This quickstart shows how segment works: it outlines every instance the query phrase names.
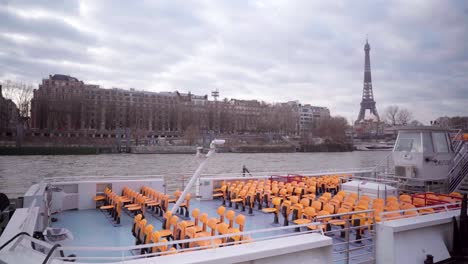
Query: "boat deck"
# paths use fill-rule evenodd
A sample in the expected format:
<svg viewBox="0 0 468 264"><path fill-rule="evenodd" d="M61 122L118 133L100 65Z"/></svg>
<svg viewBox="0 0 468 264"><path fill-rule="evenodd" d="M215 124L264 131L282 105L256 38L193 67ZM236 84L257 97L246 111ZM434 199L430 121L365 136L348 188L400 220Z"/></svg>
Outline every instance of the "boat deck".
<svg viewBox="0 0 468 264"><path fill-rule="evenodd" d="M120 225L114 226L111 220L106 214L97 209L92 209L88 210L76 210L64 211L58 214L54 215L59 221L51 223L51 227L58 228L65 228L71 231L74 238L71 240L57 242L64 246L93 247L122 247L135 245L135 239L131 232L133 224L133 217L124 210L122 212ZM226 210L234 210L238 214L244 214L246 217L245 231L274 228L282 226L284 219L280 214L279 218L279 224L273 224L274 215L264 213L255 208L252 215L248 215L248 207L244 213L233 205L232 209L226 205ZM369 257L372 251L372 241L370 240L370 235L366 229L362 238L369 238L361 243L350 243L350 248L355 249L350 252L351 257L358 256L351 259L353 263L359 263L364 259L359 256L365 254ZM339 252L345 250L345 246L344 239L340 237L340 229L333 229L325 235L333 238L334 247L333 247L335 263L342 263L339 260L345 257L346 252ZM191 211L195 208L199 208L201 213L208 213L209 217L219 217L216 213L217 208L222 204L222 200L202 201L194 200L191 201ZM81 257L90 256L115 257L119 257L127 255L136 255L140 252L128 250L129 251L107 251L103 252L95 251L71 252L65 252L65 255L74 254ZM262 233L251 234L252 239L258 239L262 237L271 236L294 232L292 228L287 230L278 230ZM148 210L146 219L148 223L153 225L155 231L162 229L162 217L150 215ZM355 240L355 232L352 231L350 240ZM189 220L183 216L178 215L181 220Z"/></svg>

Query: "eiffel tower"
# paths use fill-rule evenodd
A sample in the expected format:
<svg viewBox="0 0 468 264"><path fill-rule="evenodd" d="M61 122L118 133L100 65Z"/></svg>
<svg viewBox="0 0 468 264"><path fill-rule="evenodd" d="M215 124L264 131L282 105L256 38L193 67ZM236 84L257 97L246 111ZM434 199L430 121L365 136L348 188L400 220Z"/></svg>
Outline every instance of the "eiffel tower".
<svg viewBox="0 0 468 264"><path fill-rule="evenodd" d="M357 123L364 120L366 110L369 109L372 114L377 118L377 121L381 121L380 120L376 107L376 103L374 100L373 93L371 76L370 61L370 46L366 38L366 43L364 47L365 53L365 59L364 80L363 89L362 100L360 104L360 110L358 118L356 122Z"/></svg>

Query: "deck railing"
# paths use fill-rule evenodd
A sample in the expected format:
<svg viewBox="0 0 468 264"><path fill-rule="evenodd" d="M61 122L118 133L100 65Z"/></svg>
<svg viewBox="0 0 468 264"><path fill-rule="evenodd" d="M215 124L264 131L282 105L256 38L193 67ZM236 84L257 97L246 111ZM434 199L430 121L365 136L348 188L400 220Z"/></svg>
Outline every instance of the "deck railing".
<svg viewBox="0 0 468 264"><path fill-rule="evenodd" d="M192 177L192 173L165 173L167 174L129 175L84 175L55 177L47 177L43 179L42 183L47 184L55 184L86 181L107 182L122 180L162 180L165 193L172 195L175 190L183 190ZM294 175L315 176L335 174L341 174L370 175L374 167L365 167L363 168L335 169L328 169L304 171L266 171L246 173L245 175L242 173L229 173L207 174L203 174L200 176L200 180L207 179L221 179L230 178L237 179L260 178L268 178L274 175ZM199 184L192 187L191 193L198 193Z"/></svg>
<svg viewBox="0 0 468 264"><path fill-rule="evenodd" d="M321 223L316 223L279 227L241 232L239 233L212 236L156 243L122 247L73 247L66 246L58 248L66 252L74 252L78 256L74 257L54 257L54 259L61 260L67 259L81 261L104 261L108 262L115 261L127 261L133 259L145 258L155 256L167 255L189 251L213 248L250 243L278 238L282 238L306 234L316 233L324 235L322 231L310 230L299 232L293 232L297 228L305 228L311 225L318 225ZM173 251L169 251L139 254L143 250L155 247L166 247L169 249L174 246L178 249ZM98 252L101 254L106 252L111 253L117 253L121 256L80 256L82 252ZM181 245L193 244L200 241L209 243L206 245L195 248L180 248ZM231 238L241 236L245 238L239 241L228 240ZM225 238L227 242L219 244L214 241Z"/></svg>
<svg viewBox="0 0 468 264"><path fill-rule="evenodd" d="M87 262L101 261L101 262L124 261L135 259L174 254L189 251L216 248L222 246L230 246L293 236L316 233L334 237L337 232L344 232L343 242L338 242L334 241L332 254L335 263L375 263L375 223L374 210L365 210L341 214L335 214L317 217L315 218L315 222L298 225L294 225L247 231L231 234L180 240L132 246L120 247L75 247L63 246L56 249L76 254L76 257L66 257L56 256L52 259L61 260L73 260ZM339 218L344 219L345 223L344 227L340 229L332 229L327 227L326 220L333 219L338 220ZM169 249L174 246L178 249L171 251L148 253L140 254L142 250L154 247L166 247ZM206 245L195 248L180 248L180 245L184 245L193 244L200 241L207 242ZM214 242L218 239L226 239L240 236L244 238L239 241L231 241L219 244ZM100 256L83 256L83 252L89 255L92 252L99 252ZM306 227L312 225L317 226L316 230L310 230ZM105 253L115 256L101 256ZM352 238L353 234L357 237ZM296 231L300 228L300 232Z"/></svg>
<svg viewBox="0 0 468 264"><path fill-rule="evenodd" d="M60 260L91 262L104 262L125 261L142 258L179 253L187 251L250 243L278 238L282 238L312 233L335 237L337 233L342 234L341 238L334 239L332 255L335 263L375 263L375 210L371 210L355 211L349 213L328 215L316 217L314 222L300 225L294 225L247 231L230 234L148 244L119 247L93 247L71 246L57 246L49 261ZM419 213L420 210L434 209L433 213L447 212L459 209L460 203L441 204L411 209L379 213L383 222L406 218L403 214L408 211L415 211L414 217L428 213ZM54 246L43 241L31 237L23 236L8 250L14 252L16 247L21 247L20 251L32 244L36 250L48 254ZM141 254L142 249L146 249L154 247L165 247L169 249L175 245L177 250ZM204 246L196 248L181 248L180 246L200 241L209 241ZM341 228L330 228L330 220L345 220ZM227 242L220 244L214 243L218 239L226 238ZM385 215L397 212L400 216L392 218ZM306 226L317 225L316 230L309 230ZM228 238L238 237L243 236L242 240L228 240ZM64 256L63 252L76 254L76 256ZM97 256L92 256L95 251ZM297 232L298 228L303 230Z"/></svg>
<svg viewBox="0 0 468 264"><path fill-rule="evenodd" d="M422 207L418 207L409 209L401 210L390 211L380 212L380 218L382 222L393 220L408 218L416 216L433 214L458 210L460 209L461 202L455 202L453 203L445 203L434 205ZM405 215L406 212L414 212L414 215L408 214ZM400 214L396 216L388 216L389 215ZM429 209L433 209L433 211L429 211Z"/></svg>

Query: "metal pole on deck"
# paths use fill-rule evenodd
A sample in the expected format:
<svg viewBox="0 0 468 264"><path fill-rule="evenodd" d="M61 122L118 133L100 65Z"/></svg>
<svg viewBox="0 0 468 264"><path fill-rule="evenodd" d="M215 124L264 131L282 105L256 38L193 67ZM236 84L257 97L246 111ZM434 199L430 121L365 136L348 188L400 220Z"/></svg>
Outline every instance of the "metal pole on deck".
<svg viewBox="0 0 468 264"><path fill-rule="evenodd" d="M345 239L346 243L345 250L345 263L348 264L349 264L350 256L350 222L349 224L350 219L348 217L345 221L345 227L344 227L346 231L345 234ZM360 230L356 231L359 232L359 231Z"/></svg>
<svg viewBox="0 0 468 264"><path fill-rule="evenodd" d="M206 155L205 154L205 159L201 162L199 166L191 178L184 190L171 210L171 213L174 214L178 209L180 205L185 199L185 197L188 193L193 185L201 174L202 171L205 166L208 159L215 153L215 149L217 145L223 145L225 141L223 140L216 140L216 139L212 141L210 145L210 149ZM197 152L197 156L201 155L200 150L198 147Z"/></svg>

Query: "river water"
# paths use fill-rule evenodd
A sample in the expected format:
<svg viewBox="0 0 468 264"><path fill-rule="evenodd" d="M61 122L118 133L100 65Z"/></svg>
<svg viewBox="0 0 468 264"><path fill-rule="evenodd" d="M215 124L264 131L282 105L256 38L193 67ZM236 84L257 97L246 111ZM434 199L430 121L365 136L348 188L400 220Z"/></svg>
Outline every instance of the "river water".
<svg viewBox="0 0 468 264"><path fill-rule="evenodd" d="M0 192L6 193L11 199L23 195L30 185L38 182L44 177L72 176L117 175L163 175L169 173L183 173L192 174L199 167L194 155L164 154L105 154L101 155L92 155L36 156L0 156ZM203 173L241 173L243 164L252 172L271 171L269 172L281 171L288 172L307 171L323 169L369 167L374 166L386 157L390 153L386 151L356 151L354 152L332 153L263 153L253 154L219 153L211 157Z"/></svg>

